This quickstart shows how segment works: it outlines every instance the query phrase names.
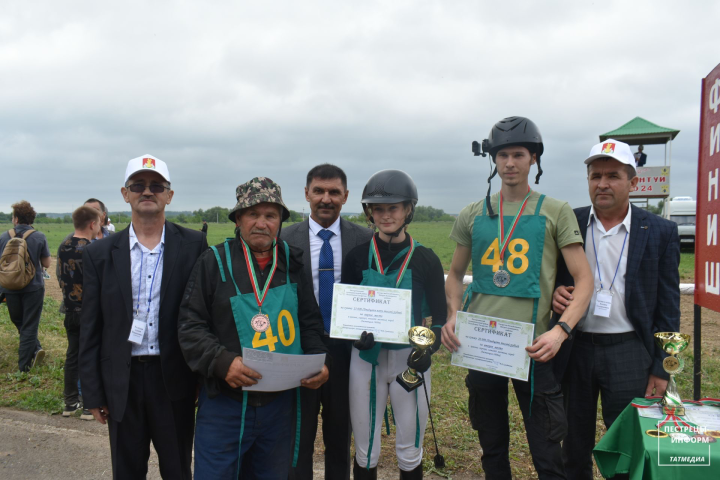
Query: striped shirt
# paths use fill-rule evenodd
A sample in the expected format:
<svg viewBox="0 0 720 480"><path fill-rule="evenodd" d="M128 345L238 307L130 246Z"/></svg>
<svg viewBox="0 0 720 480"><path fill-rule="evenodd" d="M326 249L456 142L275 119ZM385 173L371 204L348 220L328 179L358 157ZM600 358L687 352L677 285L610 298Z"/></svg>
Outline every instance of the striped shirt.
<svg viewBox="0 0 720 480"><path fill-rule="evenodd" d="M131 260L131 278L133 305L133 317L147 324L141 344L132 343L132 356L151 355L159 355L159 320L160 298L162 279L164 251L165 229L164 226L160 242L155 248L151 250L142 245L138 240L132 224L131 223L129 231L130 252Z"/></svg>

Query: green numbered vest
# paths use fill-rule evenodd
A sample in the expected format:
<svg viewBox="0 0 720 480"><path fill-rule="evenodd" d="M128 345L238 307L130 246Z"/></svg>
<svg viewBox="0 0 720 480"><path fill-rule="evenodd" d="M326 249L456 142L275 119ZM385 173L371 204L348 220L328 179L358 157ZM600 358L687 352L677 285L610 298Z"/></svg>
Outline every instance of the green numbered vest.
<svg viewBox="0 0 720 480"><path fill-rule="evenodd" d="M272 288L269 287L263 303L262 312L268 316L270 325L265 332L256 332L251 325L251 319L260 312L254 292L241 294L234 277L231 254L228 239L224 243L225 259L229 275L235 287L237 295L230 298L231 307L237 332L242 346L271 352L302 355L298 317L298 307L297 284L291 283L289 274L290 266L289 245L283 241L286 263L286 284ZM301 408L299 390L298 386L296 398L297 410L297 421L293 467L296 467L299 447ZM242 415L243 420L240 435L240 446L244 433L244 421L247 404L247 392L243 390ZM216 247L212 246L220 272L222 282L226 281L222 260ZM266 280L269 284L273 277ZM248 257L247 262L253 262Z"/></svg>
<svg viewBox="0 0 720 480"><path fill-rule="evenodd" d="M483 206L483 215L478 215L474 220L472 238L472 252L473 280L466 290L462 308L466 311L474 294L482 294L533 299L532 324L536 323L538 306L540 295L540 274L544 249L546 218L540 214L545 195L540 195L533 215L521 215L505 253L505 263L503 267L509 274L511 282L505 287L497 287L493 281L493 275L500 267L498 228L499 216L488 217L486 201ZM531 406L534 393L534 359L531 363ZM505 215L504 225L511 225L514 217Z"/></svg>
<svg viewBox="0 0 720 480"><path fill-rule="evenodd" d="M373 268L373 241L371 240L368 257L368 269L363 270L361 285L389 288L398 288L412 290L412 270L408 267L403 275L400 284L396 286L396 279L398 275L400 265L397 265L398 260L402 260L411 248L407 247L397 253L385 270L385 275ZM374 442L374 427L376 419L376 368L380 351L382 348L390 350L397 350L412 347L408 344L393 344L376 342L373 348L368 350L361 350L359 354L360 358L372 364L370 384L370 430L368 451L367 455L368 459L367 467L369 470L372 450ZM415 393L416 401L416 434L415 447L419 448L420 429L419 420L419 411L417 404L418 389ZM411 243L416 249L420 244L410 237ZM414 312L411 306L411 319L414 324ZM387 425L388 419L387 408L385 417ZM391 270L394 265L396 269Z"/></svg>

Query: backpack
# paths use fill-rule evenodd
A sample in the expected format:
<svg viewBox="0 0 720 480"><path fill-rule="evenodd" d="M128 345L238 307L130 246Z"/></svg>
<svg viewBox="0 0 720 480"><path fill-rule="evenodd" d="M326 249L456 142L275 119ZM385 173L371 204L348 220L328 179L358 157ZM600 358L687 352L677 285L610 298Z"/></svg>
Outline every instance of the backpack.
<svg viewBox="0 0 720 480"><path fill-rule="evenodd" d="M9 290L20 290L26 287L33 279L36 273L36 268L29 254L26 240L35 230L31 229L25 232L22 237L17 237L14 228L8 231L10 239L7 243L0 257L0 286Z"/></svg>

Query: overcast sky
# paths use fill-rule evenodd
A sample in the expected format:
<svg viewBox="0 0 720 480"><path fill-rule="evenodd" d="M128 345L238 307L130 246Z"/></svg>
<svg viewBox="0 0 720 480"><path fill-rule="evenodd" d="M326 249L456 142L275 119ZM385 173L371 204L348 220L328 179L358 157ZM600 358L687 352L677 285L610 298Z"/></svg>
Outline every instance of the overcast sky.
<svg viewBox="0 0 720 480"><path fill-rule="evenodd" d="M307 205L302 192L307 171L317 163L332 162L348 173L350 196L346 211L359 211L362 188L372 173L385 168L405 169L417 182L420 202L453 213L485 195L488 159L471 155L471 141L484 139L495 122L510 115L528 116L540 127L546 147L539 191L579 206L589 203L583 161L600 134L616 128L637 116L681 131L672 145L672 195L696 195L700 82L720 61L720 2L716 1L414 1L171 2L5 1L0 16L0 211L9 212L11 203L26 198L40 212L69 212L88 197L99 197L112 210L129 210L119 193L127 160L148 153L168 162L175 196L170 211L235 205L235 187L255 176L269 176L280 184L288 207L300 211ZM663 146L648 146L649 166L662 164Z"/></svg>

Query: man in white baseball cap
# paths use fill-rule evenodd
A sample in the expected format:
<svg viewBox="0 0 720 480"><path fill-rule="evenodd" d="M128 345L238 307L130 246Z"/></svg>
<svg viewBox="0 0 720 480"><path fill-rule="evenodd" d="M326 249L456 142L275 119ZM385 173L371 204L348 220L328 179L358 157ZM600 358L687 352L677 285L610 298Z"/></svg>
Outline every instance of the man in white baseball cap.
<svg viewBox="0 0 720 480"><path fill-rule="evenodd" d="M109 425L113 478L120 479L146 478L151 440L158 455L160 471L163 478L190 479L197 379L182 357L177 336L177 321L183 293L195 261L207 248L206 237L200 231L190 230L165 220L165 208L173 199L168 168L165 162L149 154L128 161L122 194L132 211L132 222L126 229L90 245L83 250L84 290L81 324L79 361L84 405L100 423Z"/></svg>
<svg viewBox="0 0 720 480"><path fill-rule="evenodd" d="M131 177L139 172L147 171L156 173L169 183L171 182L168 168L165 162L151 155L147 154L140 157L135 158L129 161L126 168L125 179L126 184Z"/></svg>
<svg viewBox="0 0 720 480"><path fill-rule="evenodd" d="M628 404L638 397L664 394L668 383L668 376L661 365L666 355L654 343L653 332L679 331L679 238L676 224L630 204L629 199L638 182L635 169L635 159L628 144L610 139L593 146L586 161L591 206L574 209L583 239L586 257L594 275L594 289L588 310L578 323L571 342L566 341L558 356L569 355L563 382L565 386L568 424L568 433L563 444L563 457L567 478L585 480L593 479L592 451L594 447L598 396L602 394L602 416L608 429ZM553 310L560 315L573 301L572 280L563 264L558 267L557 288L553 296ZM613 478L629 478L618 474Z"/></svg>

